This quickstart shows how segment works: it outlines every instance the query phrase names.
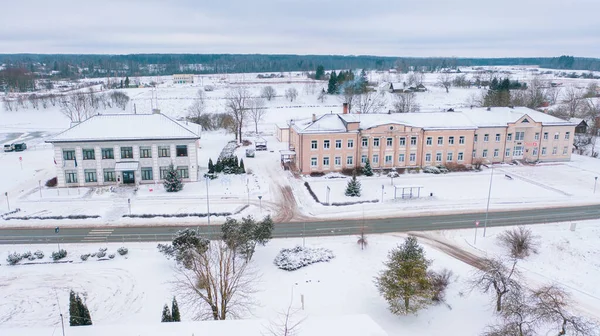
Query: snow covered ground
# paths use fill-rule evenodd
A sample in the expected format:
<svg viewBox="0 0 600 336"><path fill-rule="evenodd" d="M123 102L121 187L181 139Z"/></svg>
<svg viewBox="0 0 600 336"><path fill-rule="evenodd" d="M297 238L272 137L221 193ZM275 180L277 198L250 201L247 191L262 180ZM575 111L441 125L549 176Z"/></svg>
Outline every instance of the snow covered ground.
<svg viewBox="0 0 600 336"><path fill-rule="evenodd" d="M477 245L473 246L473 230L427 232L428 239L419 238L434 269L449 268L455 275L447 293L447 305L431 306L415 315L399 317L388 312L386 303L376 290L373 280L380 270L389 250L403 242L404 234L368 235L368 248L361 250L356 236L306 238L306 246L333 250L335 258L328 262L315 264L290 272L278 269L272 262L280 249L304 244L301 238L272 240L267 246L258 248L252 262L261 275L255 296L258 304L247 319L272 320L292 300L294 307L300 307L300 297L304 296L305 308L300 315L312 318L342 317L348 315L367 314L390 335L477 335L494 320L490 297L470 290L466 282L474 268L435 248L436 244L431 239L437 239L482 256L503 253L495 243L497 234L505 228L489 228L486 239L482 237L482 229L478 231ZM0 324L10 336L16 333L9 328L38 327L59 327L59 313L68 314L68 290L73 289L84 293L95 325L102 327L130 324L153 324L160 320L161 307L173 297L173 263L160 254L153 243L128 243L129 253L125 256L116 255L113 260L99 261L92 257L83 263L78 255L107 247L110 254L123 244L93 244L81 245L60 245L69 252L67 260L73 262L9 266L4 262L8 253L41 250L47 255L58 248L54 245L17 245L0 247L1 264L0 283ZM587 314L600 319L600 296L596 285L599 275L598 261L600 236L599 221L578 222L576 232L569 231L570 223L530 226L535 234L540 236L541 245L539 252L520 263L525 282L530 286L543 283L554 282L564 286L572 293L577 305ZM191 312L185 305L182 309L182 319L189 322L192 318Z"/></svg>

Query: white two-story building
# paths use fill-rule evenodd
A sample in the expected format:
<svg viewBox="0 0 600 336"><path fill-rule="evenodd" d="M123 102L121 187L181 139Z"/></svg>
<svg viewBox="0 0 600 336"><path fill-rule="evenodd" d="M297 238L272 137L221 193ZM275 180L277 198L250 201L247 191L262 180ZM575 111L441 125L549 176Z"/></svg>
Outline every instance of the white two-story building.
<svg viewBox="0 0 600 336"><path fill-rule="evenodd" d="M53 144L58 186L63 187L75 186L130 185L161 182L169 165L173 164L184 181L197 181L198 172L197 153L199 146L199 130L183 122L179 122L159 113L152 114L126 114L96 115L70 128L47 141Z"/></svg>

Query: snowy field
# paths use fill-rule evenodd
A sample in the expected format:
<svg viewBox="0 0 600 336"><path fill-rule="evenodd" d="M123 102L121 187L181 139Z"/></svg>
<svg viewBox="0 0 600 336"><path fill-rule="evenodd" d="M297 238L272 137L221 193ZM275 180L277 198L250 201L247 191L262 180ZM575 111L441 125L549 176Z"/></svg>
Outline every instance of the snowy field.
<svg viewBox="0 0 600 336"><path fill-rule="evenodd" d="M497 255L503 253L496 244L496 237L502 228L489 228L486 239L482 237L482 229L478 231L477 245L473 246L473 230L431 232L419 240L425 247L427 257L433 261L432 269L449 268L455 276L447 292L447 305L436 305L421 311L416 315L397 317L388 312L386 303L378 294L372 279L381 270L388 251L403 242L403 234L368 235L368 248L361 250L354 236L305 239L306 246L329 248L336 256L329 263L318 263L290 272L277 269L273 264L273 259L281 248L289 248L303 243L302 239L274 239L267 246L258 248L252 262L260 274L256 295L257 305L250 315L244 318L271 320L288 305L291 296L295 307L300 307L300 297L304 295L305 309L300 315L317 318L338 317L366 313L390 335L411 335L452 336L481 334L486 325L494 321L491 298L475 291L471 292L466 282L474 268L436 249L436 239L481 256ZM69 252L66 263L7 266L5 260L8 253L41 250L47 255L58 248L54 245L0 246L1 261L0 286L0 326L11 336L24 327L59 327L59 313L68 312L68 290L73 289L84 293L95 325L102 327L119 324L151 324L159 321L162 305L170 301L173 295L173 263L160 254L153 243L128 243L129 253L125 256L116 255L112 260L98 261L92 257L83 263L78 256L107 246L109 253L114 253L121 244L60 245ZM578 222L576 232L569 231L570 223L530 226L535 234L540 236L541 246L538 253L521 262L519 266L524 276L522 280L530 286L550 282L562 285L572 293L576 303L585 313L597 318L600 310L600 296L596 284L600 275L598 261L600 236L599 221ZM183 321L190 321L193 315L185 306L181 308Z"/></svg>

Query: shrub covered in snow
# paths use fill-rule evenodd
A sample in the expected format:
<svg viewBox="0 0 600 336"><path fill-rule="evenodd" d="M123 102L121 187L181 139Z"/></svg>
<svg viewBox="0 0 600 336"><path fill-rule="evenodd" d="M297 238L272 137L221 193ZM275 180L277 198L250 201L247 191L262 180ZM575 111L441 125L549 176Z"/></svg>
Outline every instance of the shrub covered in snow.
<svg viewBox="0 0 600 336"><path fill-rule="evenodd" d="M29 259L32 255L33 254L29 251L22 253L21 256L23 259Z"/></svg>
<svg viewBox="0 0 600 336"><path fill-rule="evenodd" d="M96 257L97 253L95 252L94 252L89 255L92 257Z"/></svg>
<svg viewBox="0 0 600 336"><path fill-rule="evenodd" d="M15 253L10 253L7 258L7 263L8 261L9 265L14 265L18 263L18 262L22 260L22 256L18 253L14 252Z"/></svg>
<svg viewBox="0 0 600 336"><path fill-rule="evenodd" d="M67 255L67 251L63 249L58 250L60 251L56 251L52 252L52 259L55 261L65 258Z"/></svg>
<svg viewBox="0 0 600 336"><path fill-rule="evenodd" d="M335 257L331 250L323 248L312 248L297 246L295 248L289 249L282 249L275 258L274 263L278 268L289 271L293 271L308 265L319 262L327 262Z"/></svg>
<svg viewBox="0 0 600 336"><path fill-rule="evenodd" d="M36 260L36 256L34 255L30 255L26 258L30 261L32 261Z"/></svg>
<svg viewBox="0 0 600 336"><path fill-rule="evenodd" d="M34 254L38 259L42 259L44 257L44 253L40 250L36 250L38 251L34 252Z"/></svg>
<svg viewBox="0 0 600 336"><path fill-rule="evenodd" d="M82 261L86 261L90 256L90 254L88 253L86 254L82 254L80 257Z"/></svg>
<svg viewBox="0 0 600 336"><path fill-rule="evenodd" d="M115 255L114 253L110 254L107 256L111 259L114 259Z"/></svg>
<svg viewBox="0 0 600 336"><path fill-rule="evenodd" d="M101 250L100 251L96 253L96 257L99 258L105 257L106 256L106 252Z"/></svg>
<svg viewBox="0 0 600 336"><path fill-rule="evenodd" d="M117 252L121 255L126 255L128 253L128 249L124 247L121 247L117 249Z"/></svg>
<svg viewBox="0 0 600 336"><path fill-rule="evenodd" d="M436 167L432 166L428 166L423 168L423 172L426 173L439 174L442 172Z"/></svg>

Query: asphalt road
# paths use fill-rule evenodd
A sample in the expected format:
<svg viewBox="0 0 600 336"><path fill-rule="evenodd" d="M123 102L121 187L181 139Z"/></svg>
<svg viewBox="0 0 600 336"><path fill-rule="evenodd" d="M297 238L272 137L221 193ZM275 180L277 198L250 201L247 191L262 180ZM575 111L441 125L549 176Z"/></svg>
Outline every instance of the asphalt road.
<svg viewBox="0 0 600 336"><path fill-rule="evenodd" d="M377 219L358 220L330 220L305 222L275 223L273 237L305 237L340 235L349 235L358 234L363 224L367 233L382 233L447 229L470 228L475 227L475 220L480 222L479 228L483 230L485 213L466 213L462 214L436 215L426 216ZM151 226L100 228L62 228L57 235L53 229L0 229L0 244L21 244L64 243L123 242L137 242L170 241L175 232L188 227L197 228L204 235L210 237L218 237L220 230L220 226L209 226L203 225L198 227L194 226ZM490 212L487 226L501 226L558 222L592 219L600 219L600 205L581 206L496 212Z"/></svg>

